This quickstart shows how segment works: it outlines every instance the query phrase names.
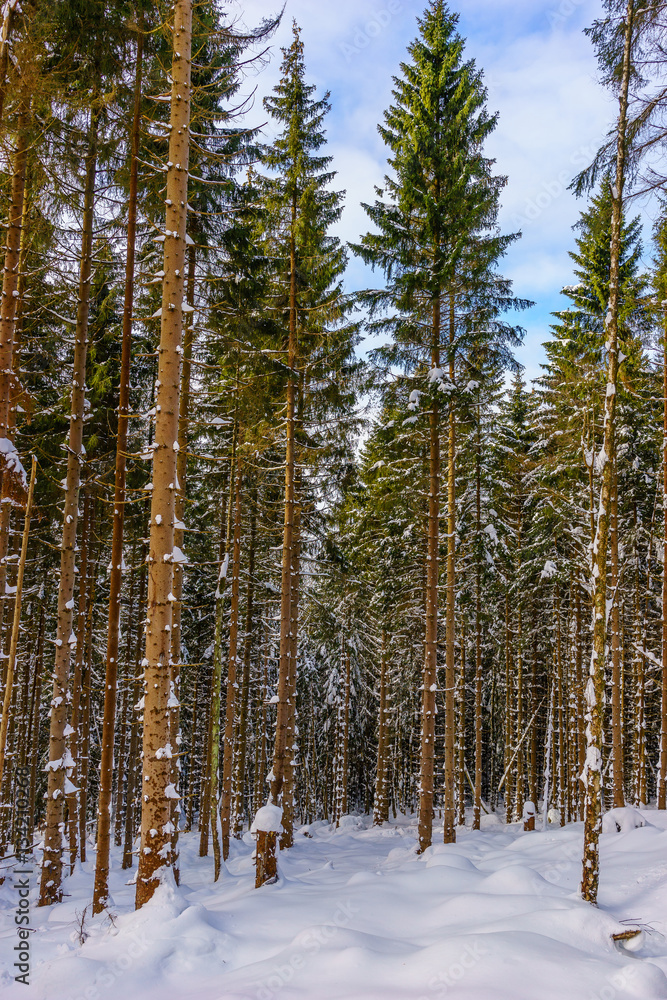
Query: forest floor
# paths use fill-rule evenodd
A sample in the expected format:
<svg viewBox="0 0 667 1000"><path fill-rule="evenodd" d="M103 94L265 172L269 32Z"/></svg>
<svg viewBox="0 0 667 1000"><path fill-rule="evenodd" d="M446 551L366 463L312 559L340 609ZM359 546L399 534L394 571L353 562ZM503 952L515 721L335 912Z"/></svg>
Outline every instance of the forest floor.
<svg viewBox="0 0 667 1000"><path fill-rule="evenodd" d="M198 834L181 837L182 881L179 889L165 885L142 911L133 911L134 888L115 862L112 873L112 916L91 917L89 905L83 922L84 944L79 943L81 916L92 896L93 856L66 883L67 898L59 906L36 908L37 869L31 879L30 987L13 982L17 890L8 878L0 889L0 992L5 1000L21 997L30 1000L185 1000L439 1000L615 1000L667 998L667 815L645 810L646 827L603 835L599 909L578 899L582 824L529 833L485 815L482 832L459 829L456 845L437 844L417 857L414 820L402 817L378 830L367 817L346 817L337 831L321 821L299 831L294 848L280 856L280 882L255 891L251 836L233 844L232 856L214 885L211 858L198 858ZM643 933L623 948L611 936L637 925Z"/></svg>

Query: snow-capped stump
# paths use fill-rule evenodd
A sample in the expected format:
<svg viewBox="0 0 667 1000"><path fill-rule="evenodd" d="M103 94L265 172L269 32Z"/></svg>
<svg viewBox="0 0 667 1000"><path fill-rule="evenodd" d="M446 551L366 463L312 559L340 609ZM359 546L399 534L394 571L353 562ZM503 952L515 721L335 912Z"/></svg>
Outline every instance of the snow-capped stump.
<svg viewBox="0 0 667 1000"><path fill-rule="evenodd" d="M276 883L278 879L276 852L277 835L282 832L282 808L269 802L265 806L261 807L256 814L250 829L251 834L256 835L257 843L256 856L257 862L255 887L259 888L264 885Z"/></svg>
<svg viewBox="0 0 667 1000"><path fill-rule="evenodd" d="M561 814L559 809L553 807L548 810L547 817L548 823L551 825L561 825Z"/></svg>
<svg viewBox="0 0 667 1000"><path fill-rule="evenodd" d="M524 804L523 811L524 832L533 831L535 830L536 811L535 803L528 799Z"/></svg>
<svg viewBox="0 0 667 1000"><path fill-rule="evenodd" d="M614 808L610 810L603 816L602 823L602 833L611 833L628 832L634 829L645 827L647 825L645 820L641 813L635 808L627 806Z"/></svg>
<svg viewBox="0 0 667 1000"><path fill-rule="evenodd" d="M254 834L261 833L272 833L276 834L282 832L282 808L271 803L268 803L257 811L252 824L250 832Z"/></svg>

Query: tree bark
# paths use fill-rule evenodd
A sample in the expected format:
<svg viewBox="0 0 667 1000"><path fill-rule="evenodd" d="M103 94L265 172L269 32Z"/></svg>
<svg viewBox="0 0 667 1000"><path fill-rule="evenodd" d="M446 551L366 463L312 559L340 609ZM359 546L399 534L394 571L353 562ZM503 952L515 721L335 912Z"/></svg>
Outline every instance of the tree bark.
<svg viewBox="0 0 667 1000"><path fill-rule="evenodd" d="M125 285L115 469L115 483L111 555L110 585L100 775L97 821L97 850L93 897L93 913L98 914L107 907L111 830L111 807L114 765L114 744L117 690L117 670L119 647L124 526L126 492L126 464L130 383L138 181L138 158L140 137L143 42L143 34L139 30L137 38L133 121L130 144L130 180L129 187Z"/></svg>
<svg viewBox="0 0 667 1000"><path fill-rule="evenodd" d="M658 770L658 788L657 801L658 809L663 810L667 809L667 305L665 305L663 329L663 469L662 492L663 516L663 566L662 589L662 665L661 678L662 684L660 718L660 750Z"/></svg>
<svg viewBox="0 0 667 1000"><path fill-rule="evenodd" d="M295 371L297 360L297 276L296 253L297 195L295 189L292 202L290 236L290 279L289 312L288 363L290 371L287 388L284 522L283 533L280 620L280 648L277 713L270 795L270 802L276 806L282 805L289 713L291 638L291 614L293 535L295 507L295 464L296 384ZM260 885L274 877L276 866L275 858L276 836L268 833L258 837L256 857L257 863L256 885Z"/></svg>
<svg viewBox="0 0 667 1000"><path fill-rule="evenodd" d="M456 680L455 647L456 623L455 617L456 551L456 415L454 402L450 397L448 431L448 475L447 557L446 608L446 669L445 692L445 779L444 802L444 843L456 842L455 787L455 734L456 724L455 691ZM449 341L449 379L453 386L455 377L455 296L450 292Z"/></svg>
<svg viewBox="0 0 667 1000"><path fill-rule="evenodd" d="M592 558L593 622L593 646L588 683L586 688L587 750L584 772L585 808L581 893L585 900L596 904L599 879L599 839L602 822L601 781L602 773L602 751L604 723L605 669L607 642L607 557L613 468L615 457L615 428L616 394L619 360L618 356L619 282L626 148L627 113L634 25L634 0L628 0L625 17L623 66L620 90L617 142L616 180L612 192L612 225L608 315L605 322L607 338L606 346L608 357L603 446L599 459L602 481Z"/></svg>
<svg viewBox="0 0 667 1000"><path fill-rule="evenodd" d="M170 744L169 708L171 671L171 643L173 564L182 554L174 551L174 534L178 429L185 276L191 82L192 0L175 0L174 13L170 131L167 173L167 203L160 346L156 404L156 426L153 463L153 486L151 507L144 708L141 844L136 894L137 909L150 900L171 860L171 800L178 794L171 781L171 760L174 752Z"/></svg>
<svg viewBox="0 0 667 1000"><path fill-rule="evenodd" d="M2 719L0 723L0 784L3 776L7 734L7 727L9 718L19 635L22 593L32 512L36 467L36 459L33 455L29 489L26 507L23 533L17 580L12 631L6 682L4 696Z"/></svg>
<svg viewBox="0 0 667 1000"><path fill-rule="evenodd" d="M91 111L87 154L78 305L76 322L66 483L58 597L58 619L49 746L49 766L43 862L39 905L48 905L62 900L62 833L65 777L69 759L66 755L65 734L69 688L70 657L77 640L72 630L74 601L75 557L81 468L83 461L83 429L91 281L95 188L98 141L98 111Z"/></svg>
<svg viewBox="0 0 667 1000"><path fill-rule="evenodd" d="M422 722L420 760L419 811L418 828L419 851L423 853L432 843L434 780L436 694L437 688L439 537L440 496L440 434L439 405L434 397L431 403L429 419L430 434L429 457L429 500L426 566L426 619L425 652L423 675ZM433 301L431 362L434 368L439 368L440 354L441 300L438 295Z"/></svg>
<svg viewBox="0 0 667 1000"><path fill-rule="evenodd" d="M229 648L226 696L224 742L220 815L222 835L222 860L228 860L231 825L232 785L234 746L234 736L237 696L237 670L240 597L241 541L241 491L242 463L237 459L235 480L234 525L232 552L232 571ZM215 876L216 881L219 874L217 869Z"/></svg>

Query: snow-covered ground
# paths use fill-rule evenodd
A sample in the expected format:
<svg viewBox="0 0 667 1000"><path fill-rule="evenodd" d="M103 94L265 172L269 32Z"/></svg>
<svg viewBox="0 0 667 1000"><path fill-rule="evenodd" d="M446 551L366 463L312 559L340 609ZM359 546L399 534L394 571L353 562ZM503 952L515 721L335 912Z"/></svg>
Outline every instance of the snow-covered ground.
<svg viewBox="0 0 667 1000"><path fill-rule="evenodd" d="M14 982L16 890L9 879L0 889L0 993L4 1000L38 998L46 1000L183 1000L192 996L206 1000L434 1000L614 1000L667 998L667 816L647 810L645 828L603 834L600 904L598 910L578 900L582 824L525 834L518 826L507 827L486 816L482 833L459 829L457 845L436 844L422 856L416 856L415 822L406 818L374 830L366 818L346 817L338 831L321 822L299 832L293 849L280 855L280 883L254 890L251 836L233 845L233 856L214 885L211 858L199 859L197 834L182 836L182 883L179 889L163 885L150 904L133 912L134 888L115 862L112 874L113 916L84 919L85 943L79 944L80 916L91 898L93 864L91 859L66 882L67 900L57 907L36 908L37 872L32 878L31 986ZM623 949L611 935L641 925L643 933Z"/></svg>

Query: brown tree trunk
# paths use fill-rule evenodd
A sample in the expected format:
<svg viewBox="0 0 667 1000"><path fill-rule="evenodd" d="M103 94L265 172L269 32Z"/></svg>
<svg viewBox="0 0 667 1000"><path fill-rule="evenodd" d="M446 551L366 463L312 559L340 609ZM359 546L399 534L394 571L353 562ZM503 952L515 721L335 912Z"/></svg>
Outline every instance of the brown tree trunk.
<svg viewBox="0 0 667 1000"><path fill-rule="evenodd" d="M79 760L79 847L80 859L83 864L86 860L87 793L90 756L90 729L92 686L93 628L97 568L91 538L90 547L90 570L88 576L87 614L86 629L84 670L82 674L82 705L81 709L82 717Z"/></svg>
<svg viewBox="0 0 667 1000"><path fill-rule="evenodd" d="M243 833L244 815L248 717L250 689L250 669L253 644L255 573L255 559L257 524L257 492L254 488L250 501L250 528L248 566L248 580L246 606L246 615L242 675L238 715L238 731L234 748L235 760L233 817L232 830L234 836L239 839Z"/></svg>
<svg viewBox="0 0 667 1000"><path fill-rule="evenodd" d="M475 774L472 829L479 830L481 823L481 808L483 765L482 755L483 749L482 689L483 685L481 617L482 601L481 557L478 550L475 560L475 716L474 720L475 730ZM477 545L480 546L481 525L481 411L478 406L477 415L475 469L475 492Z"/></svg>
<svg viewBox="0 0 667 1000"><path fill-rule="evenodd" d="M456 672L455 665L455 645L456 623L455 619L456 547L456 415L454 403L450 398L449 408L448 451L447 579L446 588L446 669L445 692L445 778L444 801L444 843L456 842L456 821L454 797L455 791L455 736L456 722L455 699ZM455 371L454 341L455 337L455 304L454 295L450 293L450 346L449 373L450 383L454 385Z"/></svg>
<svg viewBox="0 0 667 1000"><path fill-rule="evenodd" d="M140 659L144 635L143 624L147 577L145 570L146 545L144 542L142 549L139 593L136 620L136 635L134 655L132 662L133 678L131 693L130 718L130 742L128 758L123 851L122 870L132 867L132 851L135 833L135 802L137 795L137 779L139 775L140 765L138 758L141 725L139 707L143 678L140 668Z"/></svg>
<svg viewBox="0 0 667 1000"><path fill-rule="evenodd" d="M291 621L293 538L295 507L295 460L296 386L295 369L297 361L297 277L296 252L297 199L295 190L292 203L290 238L290 279L288 365L290 372L287 389L284 526L283 533L280 621L280 650L277 713L270 798L273 806L281 806L285 772L285 765L290 708L289 699L290 691ZM276 837L274 833L261 831L257 843L256 859L257 863L256 882L258 886L275 877L276 869L275 849Z"/></svg>
<svg viewBox="0 0 667 1000"><path fill-rule="evenodd" d="M190 313L190 319L185 325L182 360L181 387L179 406L177 471L177 489L175 503L174 545L184 551L185 533L185 501L186 495L188 432L191 392L191 373L194 336L194 320ZM181 634L183 579L183 564L174 564L172 623L172 660L171 681L174 696L170 700L170 744L180 749L180 707L182 644ZM177 885L180 879L178 842L181 806L181 800L173 799L171 803L171 822L173 827L172 842L172 862ZM194 311L196 261L196 246L191 244L188 248L187 305ZM180 775L180 754L174 754L172 761L172 784L178 787Z"/></svg>
<svg viewBox="0 0 667 1000"><path fill-rule="evenodd" d="M389 808L387 790L388 756L387 721L387 642L386 632L383 628L380 663L379 695L378 738L378 749L373 825L381 825L388 820L388 812Z"/></svg>
<svg viewBox="0 0 667 1000"><path fill-rule="evenodd" d="M140 143L143 34L138 31L135 70L134 111L130 145L130 176L128 208L125 285L115 472L115 477L106 663L97 825L97 849L93 899L93 914L101 913L107 905L111 831L111 808L114 765L114 742L116 715L117 681L120 623L124 525L126 490L126 457L127 449L131 354L138 183L138 156Z"/></svg>
<svg viewBox="0 0 667 1000"><path fill-rule="evenodd" d="M603 446L599 461L602 482L595 538L592 554L593 624L593 648L586 694L587 722L587 751L583 782L586 788L581 894L586 901L596 903L599 879L599 838L602 822L601 779L602 775L602 750L604 727L605 669L607 629L607 558L613 469L615 457L615 418L619 357L618 353L619 281L626 147L627 112L634 30L634 0L628 0L624 31L625 37L618 120L616 178L612 193L612 220L609 309L605 323L608 360Z"/></svg>
<svg viewBox="0 0 667 1000"><path fill-rule="evenodd" d="M11 704L20 625L22 592L30 528L36 470L36 459L33 455L29 489L26 507L23 533L16 588L13 622L3 706L2 718L0 724L0 784L3 776L7 735L7 729Z"/></svg>
<svg viewBox="0 0 667 1000"><path fill-rule="evenodd" d="M293 845L293 839L295 776L295 739L296 717L299 594L300 584L301 516L301 509L297 500L299 476L295 476L295 499L291 578L290 615L291 619L290 636L289 697L289 707L284 768L284 782L282 799L283 807L283 831L279 840L281 849L287 849ZM303 397L300 393L298 412L301 419Z"/></svg>
<svg viewBox="0 0 667 1000"><path fill-rule="evenodd" d="M616 464L615 460L612 475L612 486L610 531L612 608L611 613L612 681L611 714L612 742L611 748L613 793L614 807L624 807L623 770L623 736L622 732L621 673L619 571L618 534L618 488Z"/></svg>
<svg viewBox="0 0 667 1000"><path fill-rule="evenodd" d="M72 646L76 646L76 638L72 630L75 576L75 558L81 466L83 462L83 427L91 279L95 189L98 139L98 112L91 111L86 172L78 306L75 333L75 342L64 513L58 598L58 619L49 746L49 764L44 851L39 905L48 905L62 900L62 834L65 778L67 767L65 736L70 665Z"/></svg>
<svg viewBox="0 0 667 1000"><path fill-rule="evenodd" d="M662 652L660 728L660 750L658 770L658 784L657 805L660 810L667 809L667 307L665 307L663 337L663 469L662 492L663 518L663 567L662 590Z"/></svg>
<svg viewBox="0 0 667 1000"><path fill-rule="evenodd" d="M182 553L174 550L174 534L178 428L185 278L190 106L191 90L192 0L175 0L174 13L169 159L166 177L167 208L159 363L156 402L156 423L153 464L153 486L151 507L144 710L141 845L136 894L137 909L150 900L161 879L161 871L171 866L171 800L178 794L171 781L173 751L170 745L169 706L171 671L172 586L174 560L182 559Z"/></svg>
<svg viewBox="0 0 667 1000"><path fill-rule="evenodd" d="M430 438L429 465L429 500L426 567L426 625L423 679L422 719L420 763L419 806L418 835L420 853L432 844L435 743L435 725L437 678L439 549L440 483L440 430L439 409L437 401L433 397L429 416ZM440 358L441 299L437 297L433 304L432 331L432 366L438 369Z"/></svg>
<svg viewBox="0 0 667 1000"><path fill-rule="evenodd" d="M231 602L228 668L226 690L225 724L220 815L222 835L222 856L225 861L229 858L229 847L231 827L232 785L234 748L234 734L236 710L238 640L240 600L241 540L241 494L242 462L237 460L235 480L234 525L232 556ZM215 876L216 881L219 874L217 869Z"/></svg>
<svg viewBox="0 0 667 1000"><path fill-rule="evenodd" d="M84 487L83 513L80 550L78 618L77 623L77 641L72 689L72 705L70 717L70 739L69 743L70 755L73 762L70 777L71 782L74 787L67 796L68 826L68 834L70 858L70 875L74 871L78 850L79 816L79 780L80 764L79 759L81 735L81 692L86 650L88 584L89 565L88 553L91 530L91 503L89 491Z"/></svg>

